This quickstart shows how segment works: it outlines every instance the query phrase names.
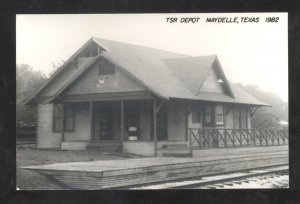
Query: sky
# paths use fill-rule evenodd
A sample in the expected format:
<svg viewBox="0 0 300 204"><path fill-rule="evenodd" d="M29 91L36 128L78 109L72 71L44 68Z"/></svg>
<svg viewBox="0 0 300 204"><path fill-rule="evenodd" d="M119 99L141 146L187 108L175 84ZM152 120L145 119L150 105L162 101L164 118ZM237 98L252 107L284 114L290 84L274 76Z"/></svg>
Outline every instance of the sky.
<svg viewBox="0 0 300 204"><path fill-rule="evenodd" d="M284 101L288 102L288 28L287 13L206 13L182 14L170 13L168 14L70 14L52 15L48 14L38 15L17 15L16 22L16 42L17 64L28 64L35 70L40 71L48 75L53 69L52 63L58 64L65 61L87 41L93 36L106 39L151 47L180 53L193 56L217 55L227 78L232 82L257 85L260 89L278 94ZM205 18L212 18L225 17L229 20L237 17L239 23L207 23ZM181 18L200 18L197 23L182 23ZM251 19L259 17L259 22L242 22L241 17L247 17ZM278 18L278 22L266 22L267 17ZM167 18L178 18L177 23L167 22Z"/></svg>

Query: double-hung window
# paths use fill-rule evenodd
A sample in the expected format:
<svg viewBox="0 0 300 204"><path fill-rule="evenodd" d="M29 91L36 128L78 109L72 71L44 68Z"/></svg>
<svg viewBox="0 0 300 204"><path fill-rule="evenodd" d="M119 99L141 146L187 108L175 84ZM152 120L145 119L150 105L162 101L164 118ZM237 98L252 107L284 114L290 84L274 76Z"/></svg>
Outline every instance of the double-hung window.
<svg viewBox="0 0 300 204"><path fill-rule="evenodd" d="M64 131L69 132L70 132L74 131L75 127L75 106L70 104L65 104L65 111L63 105L64 104L54 104L53 117L53 131L56 132L61 132L63 129L64 126Z"/></svg>
<svg viewBox="0 0 300 204"><path fill-rule="evenodd" d="M235 129L247 129L248 125L247 124L248 120L247 119L248 113L247 106L243 106L235 105L233 111L233 124Z"/></svg>
<svg viewBox="0 0 300 204"><path fill-rule="evenodd" d="M66 132L70 132L74 131L75 127L74 128L75 124L75 112L74 107L76 106L72 105L68 105L70 104L66 105L65 110L65 130Z"/></svg>
<svg viewBox="0 0 300 204"><path fill-rule="evenodd" d="M56 132L61 132L63 127L63 105L61 104L54 104L53 109L54 107L53 114L53 131Z"/></svg>
<svg viewBox="0 0 300 204"><path fill-rule="evenodd" d="M216 110L216 116L215 121L216 119L216 125L224 125L224 110L223 105L216 105L215 112Z"/></svg>
<svg viewBox="0 0 300 204"><path fill-rule="evenodd" d="M233 111L233 128L236 129L240 129L240 107L238 106L234 106Z"/></svg>
<svg viewBox="0 0 300 204"><path fill-rule="evenodd" d="M241 129L247 129L247 107L245 106L241 106L241 117L240 115L241 121L240 119L241 123Z"/></svg>

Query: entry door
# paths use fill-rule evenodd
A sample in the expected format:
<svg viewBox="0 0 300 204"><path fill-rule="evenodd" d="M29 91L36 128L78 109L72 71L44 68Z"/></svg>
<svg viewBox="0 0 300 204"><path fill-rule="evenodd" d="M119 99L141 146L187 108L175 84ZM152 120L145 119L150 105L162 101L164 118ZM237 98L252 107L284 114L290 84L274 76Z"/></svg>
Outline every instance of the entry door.
<svg viewBox="0 0 300 204"><path fill-rule="evenodd" d="M103 140L112 140L113 135L112 134L112 116L111 112L110 112L106 110L102 110L100 113L100 139Z"/></svg>
<svg viewBox="0 0 300 204"><path fill-rule="evenodd" d="M215 116L214 105L210 104L206 104L203 109L203 127L215 127L215 121L214 123L215 119Z"/></svg>
<svg viewBox="0 0 300 204"><path fill-rule="evenodd" d="M111 106L107 105L101 107L99 111L99 136L100 140L113 140L113 129L112 110Z"/></svg>
<svg viewBox="0 0 300 204"><path fill-rule="evenodd" d="M204 106L203 113L203 127L208 129L206 130L205 131L205 135L208 140L210 144L210 146L217 147L218 145L218 135L216 135L215 136L214 131L210 130L214 128L215 128L215 106L212 104L207 104Z"/></svg>

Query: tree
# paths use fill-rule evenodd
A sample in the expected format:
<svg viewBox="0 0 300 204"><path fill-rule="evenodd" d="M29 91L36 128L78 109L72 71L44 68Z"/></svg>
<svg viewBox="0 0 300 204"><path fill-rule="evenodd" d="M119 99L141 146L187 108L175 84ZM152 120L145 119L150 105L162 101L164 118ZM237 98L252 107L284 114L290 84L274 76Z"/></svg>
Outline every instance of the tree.
<svg viewBox="0 0 300 204"><path fill-rule="evenodd" d="M33 94L34 91L36 90L45 82L46 78L44 74L39 71L33 71L31 67L28 65L20 64L22 65L17 65L16 70L16 120L17 124L35 124L36 122L36 108L34 107L28 106L23 104L26 99Z"/></svg>
<svg viewBox="0 0 300 204"><path fill-rule="evenodd" d="M59 61L61 62L55 63L54 62L50 64L52 64L52 69L49 74L49 76L53 75L65 62L64 60Z"/></svg>
<svg viewBox="0 0 300 204"><path fill-rule="evenodd" d="M263 91L256 86L254 85L243 85L239 83L236 83L239 87L246 91L261 101L271 105L272 107L259 107L252 118L252 128L278 128L279 126L279 121L288 121L288 103L283 101L277 94Z"/></svg>

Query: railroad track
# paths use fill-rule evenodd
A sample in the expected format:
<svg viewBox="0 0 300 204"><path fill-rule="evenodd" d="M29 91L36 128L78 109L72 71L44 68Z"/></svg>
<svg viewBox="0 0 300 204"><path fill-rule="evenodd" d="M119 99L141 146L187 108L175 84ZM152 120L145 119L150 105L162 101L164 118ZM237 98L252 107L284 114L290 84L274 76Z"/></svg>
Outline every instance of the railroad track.
<svg viewBox="0 0 300 204"><path fill-rule="evenodd" d="M288 164L279 164L275 165L270 165L262 167L257 168L253 168L235 171L228 172L224 174L217 174L189 179L183 179L174 181L157 183L153 184L134 186L129 187L129 189L189 189L207 189L226 188L232 186L240 185L241 187L245 183L255 182L263 180L274 179L275 177L279 177L284 175L288 175L289 167L288 169Z"/></svg>

